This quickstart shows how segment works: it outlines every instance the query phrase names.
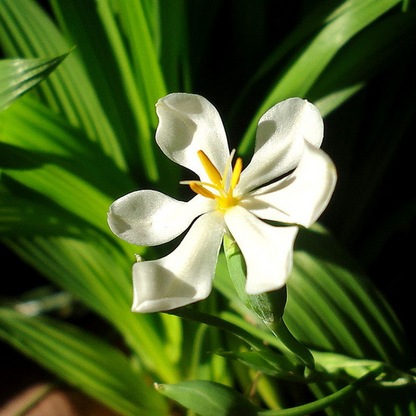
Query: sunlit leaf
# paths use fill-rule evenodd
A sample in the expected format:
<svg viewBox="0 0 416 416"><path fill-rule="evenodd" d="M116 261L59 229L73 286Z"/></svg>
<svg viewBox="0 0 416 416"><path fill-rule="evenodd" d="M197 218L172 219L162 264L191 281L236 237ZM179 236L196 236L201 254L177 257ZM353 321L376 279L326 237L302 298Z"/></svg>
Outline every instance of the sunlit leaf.
<svg viewBox="0 0 416 416"><path fill-rule="evenodd" d="M413 34L416 21L416 13L412 11L407 13L397 13L376 22L361 32L338 52L308 93L308 98L315 103L323 117L364 87L368 81L392 60L402 59L407 62L406 47L414 43L415 39ZM376 44L373 39L377 39Z"/></svg>
<svg viewBox="0 0 416 416"><path fill-rule="evenodd" d="M0 111L1 111L13 102L17 98L46 78L62 61L66 56L66 54L49 59L12 59L0 61Z"/></svg>
<svg viewBox="0 0 416 416"><path fill-rule="evenodd" d="M148 179L154 182L160 179L157 165L155 157L155 144L153 139L152 130L156 123L156 118L153 111L151 112L146 96L146 87L140 78L141 72L136 75L134 65L128 52L128 48L132 45L126 45L124 41L124 34L118 23L118 16L110 1L102 1L97 4L97 9L115 55L116 61L123 79L124 88L128 91L128 97L136 123L137 134L139 138L139 153ZM144 42L146 46L140 45L145 49L135 50L134 55L143 52L140 62L143 64L139 70L151 71L151 67L159 69L155 59L152 42L149 38L149 33L145 25L139 30L141 37L138 41ZM141 19L143 19L143 11L141 7L138 3L134 3L136 6L130 3L131 9L139 13ZM121 17L125 17L129 16L129 9L126 10L127 15L121 13ZM119 8L123 11L122 3ZM152 105L152 110L155 103L153 100ZM161 75L158 79L162 82Z"/></svg>
<svg viewBox="0 0 416 416"><path fill-rule="evenodd" d="M122 169L126 168L125 157L113 129L103 109L92 84L78 55L74 51L46 82L40 84L42 99L48 103L51 108L64 114L72 125L82 127L90 139L99 142L106 153L113 158ZM54 23L44 10L35 2L31 0L5 0L0 3L0 40L3 48L8 56L35 58L61 55L74 46L62 36Z"/></svg>
<svg viewBox="0 0 416 416"><path fill-rule="evenodd" d="M156 393L153 388L145 383L142 374L133 368L129 360L116 349L101 339L91 335L74 326L50 319L26 316L8 308L0 308L0 337L6 340L57 375L62 379L78 387L100 401L106 404L123 415L130 416L142 416L167 415L167 410L165 404Z"/></svg>
<svg viewBox="0 0 416 416"><path fill-rule="evenodd" d="M354 261L325 229L316 226L313 230L302 231L299 236L295 253L295 267L288 284L288 302L285 313L288 325L295 334L308 345L317 350L335 351L358 358L377 359L389 362L401 368L405 368L411 360L412 355L407 340L397 319L381 295L366 277Z"/></svg>
<svg viewBox="0 0 416 416"><path fill-rule="evenodd" d="M57 286L63 288L114 325L124 337L126 342L136 354L144 366L153 370L163 381L174 382L178 380L178 369L174 367L173 361L165 359L169 356L169 350L165 350L163 333L160 329L160 321L156 315L131 314L131 263L125 259L127 255L106 238L84 229L83 239L61 236L45 236L24 237L2 240L30 265L47 277Z"/></svg>
<svg viewBox="0 0 416 416"><path fill-rule="evenodd" d="M262 114L278 102L293 96L305 98L316 81L340 49L344 45L358 33L400 2L399 0L384 0L380 1L368 0L346 2L328 16L327 21L319 32L305 48L301 51L288 68L271 87L266 97L259 107L253 120L249 126L240 145L239 150L241 154L246 154L249 148L252 148L254 135L258 120Z"/></svg>

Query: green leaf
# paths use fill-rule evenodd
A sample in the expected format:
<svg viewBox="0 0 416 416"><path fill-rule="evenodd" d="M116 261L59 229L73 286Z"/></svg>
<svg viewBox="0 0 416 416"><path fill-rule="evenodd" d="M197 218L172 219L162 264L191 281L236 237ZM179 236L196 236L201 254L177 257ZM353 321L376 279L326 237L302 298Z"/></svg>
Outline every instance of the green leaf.
<svg viewBox="0 0 416 416"><path fill-rule="evenodd" d="M259 295L248 295L245 291L246 274L244 258L236 242L226 235L224 237L224 248L228 266L230 277L234 284L238 296L246 306L246 307L254 312L285 346L290 351L298 357L307 366L313 368L314 364L313 358L309 351L295 339L286 326L283 320L283 315L287 297L286 291L286 287L279 290L269 292Z"/></svg>
<svg viewBox="0 0 416 416"><path fill-rule="evenodd" d="M11 192L10 187L13 187L8 178L3 175L0 185L0 232L3 237L31 236L41 234L45 236L50 235L63 235L77 237L81 237L80 228L80 220L66 211L59 207L51 201L46 200L33 192L24 192L24 195Z"/></svg>
<svg viewBox="0 0 416 416"><path fill-rule="evenodd" d="M143 374L133 369L128 359L113 347L102 340L74 326L43 317L29 317L7 308L0 308L0 337L4 339L66 381L80 388L88 394L109 406L120 414L128 416L142 416L167 415L167 410L165 404L155 393L153 389L145 382Z"/></svg>
<svg viewBox="0 0 416 416"><path fill-rule="evenodd" d="M75 51L80 57L88 74L88 79L94 87L96 94L123 149L128 165L135 172L139 171L137 164L137 142L132 133L136 128L133 114L129 104L128 91L125 91L122 80L122 76L117 65L115 57L102 23L98 15L96 4L92 1L74 0L70 1L62 0L50 0L51 6L55 17L65 38L70 39L76 47Z"/></svg>
<svg viewBox="0 0 416 416"><path fill-rule="evenodd" d="M361 378L333 393L327 396L310 403L286 409L278 410L271 410L261 411L257 414L260 416L304 416L322 410L339 403L343 404L346 398L352 395L364 387L370 382L374 380L380 373L380 369L377 369L370 371ZM351 412L351 409L347 410Z"/></svg>
<svg viewBox="0 0 416 416"><path fill-rule="evenodd" d="M126 170L126 158L114 130L108 119L85 69L84 65L75 50L57 70L47 80L39 85L41 97L54 111L62 113L72 125L81 127L91 140L99 142L106 154L114 159L117 165L122 169ZM72 46L61 34L52 20L44 10L35 2L31 0L5 0L0 3L0 41L7 56L23 56L29 58L61 55L64 51L68 51Z"/></svg>
<svg viewBox="0 0 416 416"><path fill-rule="evenodd" d="M310 90L308 94L309 99L315 103L322 115L326 115L364 87L370 79L393 61L407 61L406 47L411 47L415 40L414 31L416 20L416 11L405 13L396 13L379 20L361 32L341 49L325 69ZM398 62L394 62L395 67Z"/></svg>
<svg viewBox="0 0 416 416"><path fill-rule="evenodd" d="M191 18L189 12L186 1L182 0L168 0L159 2L160 14L158 25L161 33L160 60L167 86L168 92L183 91L187 91L191 92L192 88L190 53L189 30L189 22ZM210 4L210 9L215 8L215 4ZM197 34L201 33L202 29L200 27ZM192 62L194 63L194 56L192 56ZM206 19L205 15L204 24Z"/></svg>
<svg viewBox="0 0 416 416"><path fill-rule="evenodd" d="M4 109L20 96L35 86L49 75L63 60L68 55L66 54L47 59L12 59L0 61L0 112Z"/></svg>
<svg viewBox="0 0 416 416"><path fill-rule="evenodd" d="M380 369L378 368L367 373L362 377L332 394L307 404L290 408L278 410L263 410L254 405L244 396L240 393L226 386L208 381L199 380L182 382L174 385L157 385L157 388L161 393L203 416L237 416L241 415L276 416L302 416L322 410L332 405L342 402L348 397L354 394L376 378L380 373Z"/></svg>
<svg viewBox="0 0 416 416"><path fill-rule="evenodd" d="M89 183L113 199L136 188L137 184L116 165L97 143L91 142L85 132L70 125L68 121L62 116L32 97L24 96L0 114L0 129L2 152L7 153L8 149L15 152L14 157L3 158L0 167L18 170L38 167L42 169L47 164L57 164ZM26 159L33 159L32 164Z"/></svg>
<svg viewBox="0 0 416 416"><path fill-rule="evenodd" d="M164 381L173 383L179 379L179 370L169 358L169 351L165 349L163 332L159 330L161 325L157 315L147 314L135 314L131 312L131 263L125 253L121 250L111 241L99 234L83 229L83 239L60 236L36 236L29 238L22 238L4 239L5 243L25 261L43 274L56 285L72 294L111 323L123 336L128 346L137 353L138 358L145 367L150 369Z"/></svg>
<svg viewBox="0 0 416 416"><path fill-rule="evenodd" d="M139 2L130 3L130 9L125 2L118 4L119 10L114 10L115 5L107 0L98 2L97 9L115 55L120 71L133 114L136 119L136 126L139 139L139 153L148 178L154 182L160 179L155 157L155 143L152 136L153 128L157 124L154 110L155 100L150 103L147 99L147 94L158 94L164 89L162 76L156 60L147 25L144 19L142 7ZM139 36L138 40L130 39L133 43L141 41L140 45L126 45L124 41L125 35L118 24L119 17L124 20L125 25L127 20L128 31L132 30L135 35ZM156 71L155 81L150 81L156 90L150 93L145 84L149 79L152 70ZM135 68L127 47L134 47L134 56L141 55L136 64L140 68ZM136 25L137 22L131 22L131 13L140 19L141 25ZM138 69L138 73L134 70Z"/></svg>
<svg viewBox="0 0 416 416"><path fill-rule="evenodd" d="M136 188L132 182L101 149L96 143L91 143L84 134L71 126L58 115L34 100L29 100L25 97L0 114L0 129L2 136L0 156L0 167L3 172L3 181L9 178L21 185L20 196L25 198L25 193L32 197L36 192L46 206L45 211L50 211L50 205L56 205L100 229L107 234L111 234L106 222L106 213L115 196ZM24 186L28 191L23 191Z"/></svg>
<svg viewBox="0 0 416 416"><path fill-rule="evenodd" d="M221 351L216 353L230 359L236 360L249 367L255 370L274 377L294 381L299 381L303 382L304 378L301 371L299 373L299 367L295 366L288 358L270 351L262 350L263 351L254 350L252 351Z"/></svg>
<svg viewBox="0 0 416 416"><path fill-rule="evenodd" d="M288 283L288 301L285 310L284 318L295 337L310 349L316 360L317 370L323 370L344 380L362 375L375 366L387 365L386 382L401 384L408 379L409 370L414 364L414 358L405 335L396 317L374 286L368 280L351 257L323 227L316 225L311 230L301 230L295 246L294 268ZM341 403L333 408L329 414L340 416L349 416L352 410L358 414L366 415L375 408L383 416L395 415L400 416L415 415L416 403L412 386L401 386L399 391L382 387L366 387L363 394L349 396L344 407ZM222 318L283 351L281 342L261 327L257 327L229 312L223 312ZM316 396L322 398L332 394L345 386L344 382L320 382L309 386ZM224 275L216 277L215 283L217 288L232 301L235 308L244 316L244 310L226 283ZM339 363L343 363L347 366L341 369L331 364L331 357L327 352L342 354L339 358ZM220 257L219 268L225 270Z"/></svg>
<svg viewBox="0 0 416 416"><path fill-rule="evenodd" d="M129 43L129 48L131 51L131 60L136 76L137 82L145 92L146 101L146 108L149 110L148 119L152 121L153 128L157 128L157 118L154 110L154 106L158 99L167 94L164 77L160 63L157 47L153 41L151 28L144 9L144 4L141 2L131 2L127 0L119 0L118 5L121 24L124 30L125 36Z"/></svg>
<svg viewBox="0 0 416 416"><path fill-rule="evenodd" d="M301 230L296 246L293 272L288 283L288 301L285 311L285 319L292 333L305 345L313 350L333 352L355 358L384 362L406 372L414 365L414 358L407 339L397 319L383 298L351 258L328 232L318 225L309 230ZM352 397L342 406L336 406L337 415L350 415L353 410L361 414L378 409L380 415L414 415L416 410L416 401L411 387L402 387L400 393L401 399L397 402L395 390L383 390L383 395L378 388L366 388L365 394ZM323 397L339 389L343 385L338 383L326 384L319 383L311 388L318 397Z"/></svg>
<svg viewBox="0 0 416 416"><path fill-rule="evenodd" d="M197 309L190 307L182 307L170 311L166 311L163 313L171 314L192 321L206 324L228 332L240 338L254 348L261 350L266 348L260 339L256 335L254 336L242 326L235 325L235 324L213 315L199 311Z"/></svg>
<svg viewBox="0 0 416 416"><path fill-rule="evenodd" d="M81 218L106 234L110 233L106 220L106 215L108 208L113 201L95 188L77 176L57 165L46 165L40 168L35 165L40 162L35 153L25 153L23 159L21 151L12 147L6 148L2 145L2 161L6 158L13 158L17 155L27 166L26 170L3 169L3 174L11 178L20 184L33 190L50 199L63 208ZM85 201L81 205L80 201Z"/></svg>
<svg viewBox="0 0 416 416"><path fill-rule="evenodd" d="M143 253L144 249L127 244L113 235L107 226L106 215L109 205L120 192L128 192L136 187L131 181L101 149L97 144L89 141L85 134L69 125L67 121L37 101L23 97L0 115L0 125L3 140L0 157L3 170L2 177L0 209L0 225L5 243L11 247L27 261L56 284L63 287L114 325L124 336L130 346L139 356L145 366L152 369L164 381L175 382L178 378L178 370L166 357L172 356L164 345L164 338L157 316L131 314L130 308L132 292L131 281L131 265L135 260L134 253Z"/></svg>
<svg viewBox="0 0 416 416"><path fill-rule="evenodd" d="M316 225L308 230L301 230L295 248L294 269L288 283L288 301L285 313L285 319L295 336L314 349L335 352L358 358L374 359L391 363L400 368L406 368L411 361L412 355L407 339L396 317L378 291L365 276L355 262L331 235L322 226Z"/></svg>
<svg viewBox="0 0 416 416"><path fill-rule="evenodd" d="M410 372L405 372L380 361L364 359L358 359L335 353L314 351L313 354L316 361L319 366L320 371L325 371L328 375L348 380L360 378L373 369L380 368L384 374L378 378L377 383L384 386L395 386L414 385L416 381L416 376Z"/></svg>
<svg viewBox="0 0 416 416"><path fill-rule="evenodd" d="M239 147L239 153L245 155L253 146L253 140L259 117L278 102L293 96L306 97L309 91L317 81L319 77L340 49L358 33L400 2L399 0L356 0L345 2L327 18L318 34L300 52L287 69L284 74L280 74L278 79L271 87L268 94L259 107L242 140Z"/></svg>
<svg viewBox="0 0 416 416"><path fill-rule="evenodd" d="M256 415L259 409L255 406L243 395L230 387L214 382L202 380L197 380L193 381L186 381L171 385L165 384L160 384L156 386L158 391L164 395L176 401L185 407L194 411L202 416L252 416Z"/></svg>

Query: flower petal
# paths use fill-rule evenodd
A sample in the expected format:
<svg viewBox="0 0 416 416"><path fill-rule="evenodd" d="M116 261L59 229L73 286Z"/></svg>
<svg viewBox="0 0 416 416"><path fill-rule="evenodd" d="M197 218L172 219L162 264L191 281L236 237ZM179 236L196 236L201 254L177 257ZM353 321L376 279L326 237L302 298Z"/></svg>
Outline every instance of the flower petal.
<svg viewBox="0 0 416 416"><path fill-rule="evenodd" d="M156 106L156 110L159 117L159 123L156 133L156 141L166 156L175 162L197 173L202 181L209 180L197 155L197 150L203 150L217 169L222 173L224 169L229 156L229 150L225 131L220 116L214 106L203 97L195 94L179 93L172 93L159 100Z"/></svg>
<svg viewBox="0 0 416 416"><path fill-rule="evenodd" d="M328 204L334 190L337 178L335 166L327 154L305 141L304 151L299 164L295 171L279 182L266 186L257 190L240 203L257 216L264 219L300 225L308 227L318 219Z"/></svg>
<svg viewBox="0 0 416 416"><path fill-rule="evenodd" d="M265 113L260 120L257 131L255 150L252 160L242 173L238 187L241 194L277 178L295 168L299 162L302 153L305 140L319 149L323 138L323 123L322 118L317 108L307 101L299 98L291 98L277 104Z"/></svg>
<svg viewBox="0 0 416 416"><path fill-rule="evenodd" d="M188 202L179 201L172 198L159 192L151 190L140 190L128 194L115 201L110 207L108 215L108 222L111 229L118 237L132 244L144 246L152 246L162 244L171 240L185 231L195 218L215 207L215 201L203 197L198 195Z"/></svg>
<svg viewBox="0 0 416 416"><path fill-rule="evenodd" d="M245 259L247 270L246 292L250 295L254 295L282 288L287 281L292 268L292 257L294 241L298 231L298 227L294 226L280 227L276 227L266 224L247 210L240 206L236 206L227 210L225 214L225 221L228 228L239 247Z"/></svg>
<svg viewBox="0 0 416 416"><path fill-rule="evenodd" d="M132 311L144 313L174 309L206 298L211 291L216 264L224 230L224 223L222 215L215 211L206 214L197 219L179 246L167 256L158 260L140 262L133 265L134 297Z"/></svg>

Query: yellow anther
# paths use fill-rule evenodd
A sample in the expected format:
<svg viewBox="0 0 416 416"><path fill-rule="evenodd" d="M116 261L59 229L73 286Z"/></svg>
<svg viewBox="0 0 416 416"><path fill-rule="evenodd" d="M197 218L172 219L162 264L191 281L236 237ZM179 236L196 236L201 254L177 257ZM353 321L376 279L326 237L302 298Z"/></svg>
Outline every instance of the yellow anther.
<svg viewBox="0 0 416 416"><path fill-rule="evenodd" d="M197 153L200 160L209 178L212 182L214 184L220 186L222 178L220 173L219 172L205 153L201 150L200 149Z"/></svg>
<svg viewBox="0 0 416 416"><path fill-rule="evenodd" d="M202 186L194 182L190 182L189 185L192 190L196 193L201 195L207 198L214 199L216 199L216 196L211 192Z"/></svg>
<svg viewBox="0 0 416 416"><path fill-rule="evenodd" d="M230 180L230 184L227 188L227 178L234 154L234 151L232 152L224 170L224 172L222 176L205 153L201 149L197 153L200 160L208 176L212 183L210 183L194 180L181 181L180 184L188 184L194 192L207 198L217 200L217 210L225 211L229 208L234 206L239 203L240 198L233 195L233 191L237 185L240 179L240 175L242 171L242 159L238 158L235 163ZM213 190L212 193L207 187Z"/></svg>
<svg viewBox="0 0 416 416"><path fill-rule="evenodd" d="M241 172L242 170L242 159L238 157L235 163L231 178L230 187L230 193L235 188L239 181Z"/></svg>

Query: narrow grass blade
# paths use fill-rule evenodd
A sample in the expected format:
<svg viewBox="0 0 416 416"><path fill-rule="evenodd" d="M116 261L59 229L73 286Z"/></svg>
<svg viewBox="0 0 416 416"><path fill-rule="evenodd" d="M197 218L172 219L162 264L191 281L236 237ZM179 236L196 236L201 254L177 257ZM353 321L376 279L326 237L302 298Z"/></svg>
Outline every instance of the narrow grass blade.
<svg viewBox="0 0 416 416"><path fill-rule="evenodd" d="M346 2L329 17L328 21L310 43L303 49L285 72L272 86L267 96L259 107L253 120L247 129L239 148L239 153L245 155L252 148L254 135L258 120L264 112L278 102L293 96L305 97L321 74L337 53L351 38L399 3L399 0L384 0L380 1L370 0Z"/></svg>
<svg viewBox="0 0 416 416"><path fill-rule="evenodd" d="M10 190L11 183L7 183L7 179L3 177L0 186L0 233L2 237L30 236L42 234L46 236L51 235L64 235L76 237L81 237L80 228L75 225L80 220L68 212L59 208L50 201L47 202L43 199L38 197L33 193L25 193L25 196L16 194Z"/></svg>
<svg viewBox="0 0 416 416"><path fill-rule="evenodd" d="M294 260L294 268L288 283L288 300L285 310L284 319L294 336L311 350L333 352L351 357L391 364L399 370L407 372L414 367L415 359L401 325L388 305L350 257L324 228L316 224L312 230L301 230L296 245ZM351 409L358 415L366 415L371 409L377 409L380 416L415 414L416 403L412 386L404 386L398 394L396 388L390 389L369 387L361 394L354 396L345 407L341 405L330 411L330 415L345 416L351 415ZM223 313L221 317L282 350L282 345L265 332L264 328L258 328L242 319L237 319L235 315ZM216 276L215 285L232 303L242 316L246 316L247 312L225 280L224 275L225 271L220 258L219 266L222 276ZM325 397L343 387L342 383L322 383L311 385L311 389L317 397ZM319 368L321 357L318 353L315 357Z"/></svg>
<svg viewBox="0 0 416 416"><path fill-rule="evenodd" d="M349 257L326 232L315 228L315 230L302 232L299 237L295 259L295 267L288 284L288 302L285 313L286 322L297 338L310 348L322 351L333 351L357 358L373 359L388 363L405 371L409 371L414 365L415 359L400 324L386 302ZM350 415L353 408L357 415L365 415L377 408L377 414L384 416L400 415L404 408L405 412L416 406L414 394L411 386L401 389L402 400L397 399L397 389L382 390L369 388L344 405L337 406L334 415ZM342 385L329 383L311 386L317 397L323 397L339 389ZM409 415L416 414L414 409Z"/></svg>
<svg viewBox="0 0 416 416"><path fill-rule="evenodd" d="M116 135L105 113L83 65L78 55L74 51L48 80L40 85L43 100L47 102L50 107L64 115L72 125L82 127L90 139L98 142L109 156L113 158L120 168L126 169L126 161ZM15 56L33 58L56 56L68 51L73 46L61 34L49 16L32 0L5 0L0 3L0 40L7 57Z"/></svg>
<svg viewBox="0 0 416 416"><path fill-rule="evenodd" d="M67 382L76 386L121 414L128 416L140 416L167 415L166 405L159 395L144 380L144 374L134 371L128 359L113 347L102 340L78 328L62 322L42 317L29 317L7 308L0 308L0 337L20 350Z"/></svg>
<svg viewBox="0 0 416 416"><path fill-rule="evenodd" d="M114 243L99 235L84 230L83 239L60 236L41 236L7 239L2 240L25 261L32 266L59 287L63 288L111 323L123 336L128 346L136 353L139 360L144 366L154 372L160 380L167 382L178 382L180 370L176 367L164 343L165 338L163 333L158 315L135 314L131 312L132 291L131 286L131 266L124 252L117 248Z"/></svg>
<svg viewBox="0 0 416 416"><path fill-rule="evenodd" d="M92 224L106 233L110 234L106 219L106 215L108 208L118 193L134 189L134 185L129 179L100 148L50 110L31 100L24 100L12 106L0 115L0 129L3 137L0 156L0 166L5 176L49 199L52 204L57 204L66 210Z"/></svg>
<svg viewBox="0 0 416 416"><path fill-rule="evenodd" d="M159 27L161 43L159 58L163 71L167 86L168 92L192 91L192 80L190 56L189 27L189 11L185 0L169 0L160 2L160 12Z"/></svg>
<svg viewBox="0 0 416 416"><path fill-rule="evenodd" d="M408 56L407 51L415 42L414 28L416 23L416 11L405 13L395 13L377 21L363 30L338 52L334 58L328 65L308 93L309 99L315 103L322 115L326 115L363 88L368 82L373 77L394 60L407 62Z"/></svg>
<svg viewBox="0 0 416 416"><path fill-rule="evenodd" d="M288 284L288 301L285 313L286 320L293 333L311 347L319 350L334 351L359 358L369 358L389 362L402 369L410 365L412 357L407 340L397 319L385 301L359 269L354 262L325 230L317 226L312 230L302 231L299 237L295 254L295 267Z"/></svg>
<svg viewBox="0 0 416 416"><path fill-rule="evenodd" d="M139 154L141 158L143 166L149 180L155 182L160 179L156 162L152 126L156 125L156 119L148 104L145 86L138 73L136 77L134 65L124 41L124 35L119 26L117 20L117 14L108 0L104 0L97 4L99 16L104 26L119 67L125 89L128 93L129 102L136 120L137 137L139 145ZM144 52L144 60L146 57L146 49ZM153 101L152 108L154 108L155 101ZM152 50L148 43L147 46ZM132 5L138 3L129 3Z"/></svg>
<svg viewBox="0 0 416 416"><path fill-rule="evenodd" d="M4 109L20 96L43 80L58 66L67 55L67 54L48 59L13 59L0 61L0 112Z"/></svg>
<svg viewBox="0 0 416 416"><path fill-rule="evenodd" d="M149 110L148 119L152 121L152 128L157 128L157 119L154 110L154 106L158 99L166 95L167 91L163 73L160 65L157 47L153 41L151 29L147 20L142 2L131 2L127 0L120 0L118 4L121 22L125 35L129 42L129 48L131 51L131 58L136 77L136 82L144 90L146 99L146 108Z"/></svg>
<svg viewBox="0 0 416 416"><path fill-rule="evenodd" d="M123 76L120 72L112 49L102 23L98 14L96 5L94 1L73 0L69 2L65 0L50 0L53 13L65 38L70 40L76 46L75 51L80 57L88 74L89 81L93 85L99 101L108 119L123 150L129 169L140 177L143 173L138 167L137 158L138 149L136 140L133 133L136 129L135 122L135 117L129 104L129 91L124 89L122 80Z"/></svg>

